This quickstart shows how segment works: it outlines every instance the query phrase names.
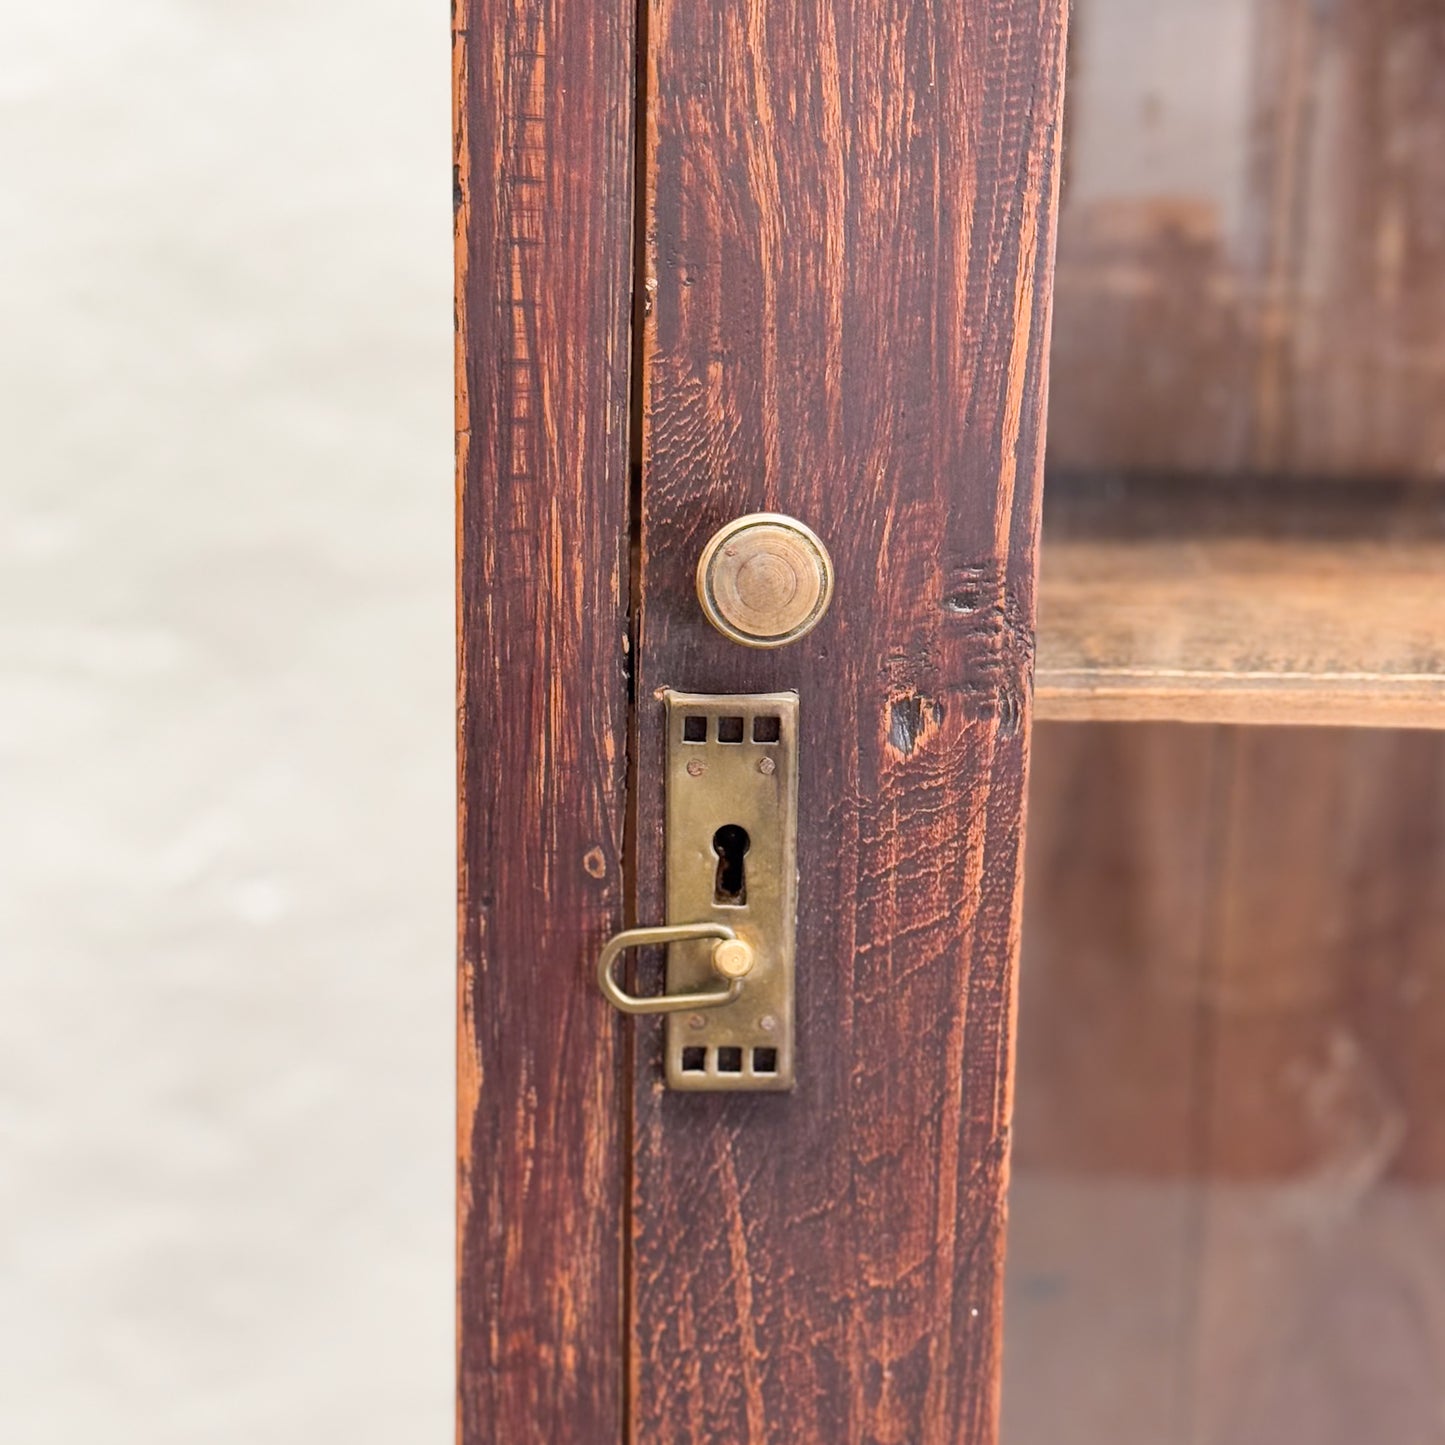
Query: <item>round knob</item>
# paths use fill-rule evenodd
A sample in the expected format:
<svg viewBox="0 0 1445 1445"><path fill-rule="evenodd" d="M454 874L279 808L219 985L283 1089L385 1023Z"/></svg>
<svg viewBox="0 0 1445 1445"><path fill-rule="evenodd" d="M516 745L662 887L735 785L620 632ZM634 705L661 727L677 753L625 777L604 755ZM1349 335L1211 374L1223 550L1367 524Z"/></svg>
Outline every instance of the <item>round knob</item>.
<svg viewBox="0 0 1445 1445"><path fill-rule="evenodd" d="M704 611L712 625L732 640L751 647L775 648L802 637L822 618L832 597L833 566L826 548L810 527L782 514L753 513L734 520L717 531L704 547L697 569L697 592Z"/></svg>

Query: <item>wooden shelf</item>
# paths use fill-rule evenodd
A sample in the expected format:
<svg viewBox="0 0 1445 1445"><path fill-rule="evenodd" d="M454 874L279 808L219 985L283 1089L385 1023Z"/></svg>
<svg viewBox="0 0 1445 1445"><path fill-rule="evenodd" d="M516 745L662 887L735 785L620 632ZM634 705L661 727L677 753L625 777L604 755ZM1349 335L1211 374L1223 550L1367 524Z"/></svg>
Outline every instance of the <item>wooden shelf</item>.
<svg viewBox="0 0 1445 1445"><path fill-rule="evenodd" d="M1107 479L1051 480L1045 494L1034 715L1040 720L1163 720L1445 728L1445 487L1365 484Z"/></svg>

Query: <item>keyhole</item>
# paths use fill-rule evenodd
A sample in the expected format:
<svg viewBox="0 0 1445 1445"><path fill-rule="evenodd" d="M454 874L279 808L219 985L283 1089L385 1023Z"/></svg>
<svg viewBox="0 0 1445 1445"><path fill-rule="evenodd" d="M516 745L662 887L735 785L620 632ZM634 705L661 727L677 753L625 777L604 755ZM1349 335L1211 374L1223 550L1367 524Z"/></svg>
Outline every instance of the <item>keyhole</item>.
<svg viewBox="0 0 1445 1445"><path fill-rule="evenodd" d="M729 824L721 827L715 832L712 842L718 860L715 889L715 903L742 907L746 902L745 856L750 846L750 836L740 825Z"/></svg>

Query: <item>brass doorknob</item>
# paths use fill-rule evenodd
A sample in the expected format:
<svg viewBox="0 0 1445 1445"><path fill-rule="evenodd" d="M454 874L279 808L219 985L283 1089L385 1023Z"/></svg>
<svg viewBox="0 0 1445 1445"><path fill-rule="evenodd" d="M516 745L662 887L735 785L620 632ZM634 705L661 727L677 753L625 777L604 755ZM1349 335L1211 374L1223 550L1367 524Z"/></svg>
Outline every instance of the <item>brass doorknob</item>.
<svg viewBox="0 0 1445 1445"><path fill-rule="evenodd" d="M736 519L718 530L705 545L697 567L697 592L703 610L715 628L732 640L750 647L773 648L797 640L813 628L827 610L833 590L833 566L825 545L809 527L791 517L773 513L754 513Z"/></svg>

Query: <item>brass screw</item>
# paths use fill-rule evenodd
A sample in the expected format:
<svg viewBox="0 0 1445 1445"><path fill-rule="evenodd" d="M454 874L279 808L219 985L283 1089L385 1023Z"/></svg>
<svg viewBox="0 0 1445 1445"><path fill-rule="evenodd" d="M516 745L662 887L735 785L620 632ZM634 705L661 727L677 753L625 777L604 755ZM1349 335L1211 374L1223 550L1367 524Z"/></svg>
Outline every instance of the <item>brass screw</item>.
<svg viewBox="0 0 1445 1445"><path fill-rule="evenodd" d="M771 1033L776 1027L776 1021L775 1017L769 1014L763 1016L759 1021L759 1026L763 1031Z"/></svg>
<svg viewBox="0 0 1445 1445"><path fill-rule="evenodd" d="M695 759L688 762L686 766L686 770L689 775L693 777L699 777L705 772L705 765L701 760Z"/></svg>
<svg viewBox="0 0 1445 1445"><path fill-rule="evenodd" d="M772 775L776 769L776 764L774 759L770 757L764 757L758 761L757 769L760 773L766 776Z"/></svg>
<svg viewBox="0 0 1445 1445"><path fill-rule="evenodd" d="M706 1021L701 1014L694 1013L689 1016L688 1021L688 1027L694 1030L704 1029Z"/></svg>

